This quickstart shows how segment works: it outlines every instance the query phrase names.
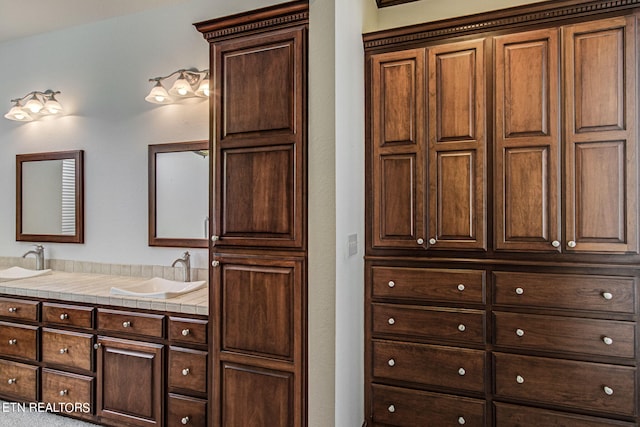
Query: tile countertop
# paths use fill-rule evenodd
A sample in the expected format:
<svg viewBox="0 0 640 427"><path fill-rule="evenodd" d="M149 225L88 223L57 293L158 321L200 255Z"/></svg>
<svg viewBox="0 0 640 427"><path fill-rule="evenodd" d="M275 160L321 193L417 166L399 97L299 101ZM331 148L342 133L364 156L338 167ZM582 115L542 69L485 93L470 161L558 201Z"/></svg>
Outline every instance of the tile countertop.
<svg viewBox="0 0 640 427"><path fill-rule="evenodd" d="M8 281L0 281L0 294L10 296L25 296L83 303L114 306L119 307L144 309L191 314L208 315L208 287L179 296L167 299L144 298L110 294L111 287L129 287L149 279L148 278L82 273L73 273L57 271L53 271L52 274L31 278Z"/></svg>

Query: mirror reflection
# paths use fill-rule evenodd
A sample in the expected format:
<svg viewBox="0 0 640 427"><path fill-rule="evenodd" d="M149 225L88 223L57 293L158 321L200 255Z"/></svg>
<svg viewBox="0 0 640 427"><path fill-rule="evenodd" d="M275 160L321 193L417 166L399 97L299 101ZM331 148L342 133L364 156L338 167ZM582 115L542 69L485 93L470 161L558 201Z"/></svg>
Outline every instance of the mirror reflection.
<svg viewBox="0 0 640 427"><path fill-rule="evenodd" d="M207 141L149 145L149 245L154 246L185 247L207 247L209 221L208 216L208 187L209 155Z"/></svg>
<svg viewBox="0 0 640 427"><path fill-rule="evenodd" d="M68 152L44 153L16 155L17 170L16 221L17 228L16 237L18 241L83 243L83 151L70 151Z"/></svg>

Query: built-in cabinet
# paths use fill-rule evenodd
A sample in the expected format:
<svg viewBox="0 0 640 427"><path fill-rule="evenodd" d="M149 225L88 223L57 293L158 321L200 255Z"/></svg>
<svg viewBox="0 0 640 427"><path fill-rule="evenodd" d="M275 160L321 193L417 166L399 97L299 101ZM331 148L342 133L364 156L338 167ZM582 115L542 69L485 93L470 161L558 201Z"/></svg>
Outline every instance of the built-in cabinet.
<svg viewBox="0 0 640 427"><path fill-rule="evenodd" d="M640 419L638 399L638 277L638 92L637 2L552 1L550 2L365 35L367 97L365 315L365 423L370 426L430 426L457 425L488 426L637 426Z"/></svg>
<svg viewBox="0 0 640 427"><path fill-rule="evenodd" d="M307 1L296 1L250 12L195 24L209 42L213 88L211 100L211 184L210 317L214 325L210 337L211 413L210 427L240 426L297 427L306 426L307 330L307 60L308 6Z"/></svg>

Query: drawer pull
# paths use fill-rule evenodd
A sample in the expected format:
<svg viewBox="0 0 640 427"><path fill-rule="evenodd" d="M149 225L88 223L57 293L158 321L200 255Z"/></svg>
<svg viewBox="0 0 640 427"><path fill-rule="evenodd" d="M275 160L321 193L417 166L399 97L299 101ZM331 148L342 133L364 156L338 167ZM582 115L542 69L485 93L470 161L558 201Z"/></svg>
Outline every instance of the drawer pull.
<svg viewBox="0 0 640 427"><path fill-rule="evenodd" d="M14 384L18 381L17 380L16 378L11 378L7 381L9 385Z"/></svg>
<svg viewBox="0 0 640 427"><path fill-rule="evenodd" d="M59 351L60 354L63 354L68 353L68 348L61 348Z"/></svg>
<svg viewBox="0 0 640 427"><path fill-rule="evenodd" d="M181 333L183 337L184 335L185 337L189 335L190 334L190 330L188 329L183 329Z"/></svg>
<svg viewBox="0 0 640 427"><path fill-rule="evenodd" d="M393 281L389 281L388 283L388 287L391 288L395 287L395 282Z"/></svg>
<svg viewBox="0 0 640 427"><path fill-rule="evenodd" d="M93 348L97 350L97 349L101 348L102 344L100 343L95 343L93 346Z"/></svg>
<svg viewBox="0 0 640 427"><path fill-rule="evenodd" d="M520 329L516 329L516 334L519 338L520 337L524 336L525 332L524 330Z"/></svg>
<svg viewBox="0 0 640 427"><path fill-rule="evenodd" d="M464 417L460 416L458 419L458 424L461 425L462 425L466 424L466 421Z"/></svg>
<svg viewBox="0 0 640 427"><path fill-rule="evenodd" d="M613 339L607 336L606 336L602 338L603 342L607 345L612 345L613 343Z"/></svg>
<svg viewBox="0 0 640 427"><path fill-rule="evenodd" d="M460 324L458 325L458 329L460 332L464 332L466 330L466 326L464 324Z"/></svg>
<svg viewBox="0 0 640 427"><path fill-rule="evenodd" d="M614 391L613 389L607 386L604 386L603 389L605 394L609 395L609 396L613 395Z"/></svg>
<svg viewBox="0 0 640 427"><path fill-rule="evenodd" d="M555 248L561 247L560 246L560 242L556 240L555 240L551 242L551 245Z"/></svg>
<svg viewBox="0 0 640 427"><path fill-rule="evenodd" d="M393 358L388 360L388 365L391 367L395 366L395 361Z"/></svg>
<svg viewBox="0 0 640 427"><path fill-rule="evenodd" d="M462 367L458 369L458 373L460 376L464 376L466 374L466 370Z"/></svg>
<svg viewBox="0 0 640 427"><path fill-rule="evenodd" d="M602 296L605 300L611 300L613 297L612 293L608 292L604 292L603 291Z"/></svg>
<svg viewBox="0 0 640 427"><path fill-rule="evenodd" d="M64 389L66 390L60 390L59 394L60 396L64 396L68 394L68 390Z"/></svg>
<svg viewBox="0 0 640 427"><path fill-rule="evenodd" d="M389 318L388 320L388 324L390 325L394 325L395 323L395 319L393 318Z"/></svg>
<svg viewBox="0 0 640 427"><path fill-rule="evenodd" d="M190 417L188 416L186 416L182 418L181 421L182 424L185 425L189 424L190 420Z"/></svg>
<svg viewBox="0 0 640 427"><path fill-rule="evenodd" d="M9 345L16 345L17 343L17 339L9 339L8 342Z"/></svg>
<svg viewBox="0 0 640 427"><path fill-rule="evenodd" d="M64 313L60 315L60 320L67 320L69 317L70 316L66 313Z"/></svg>
<svg viewBox="0 0 640 427"><path fill-rule="evenodd" d="M518 295L522 295L524 293L524 289L520 287L518 287L515 289L515 293Z"/></svg>
<svg viewBox="0 0 640 427"><path fill-rule="evenodd" d="M574 241L570 241L566 244L571 248L575 248L576 246L576 242Z"/></svg>
<svg viewBox="0 0 640 427"><path fill-rule="evenodd" d="M420 238L417 239L417 244L419 245L423 245L424 243L424 239ZM431 240L430 241L431 243Z"/></svg>
<svg viewBox="0 0 640 427"><path fill-rule="evenodd" d="M182 370L182 375L185 376L189 375L190 371L189 368L185 368L183 369Z"/></svg>
<svg viewBox="0 0 640 427"><path fill-rule="evenodd" d="M465 285L463 284L458 284L457 289L462 292L463 291L465 290Z"/></svg>
<svg viewBox="0 0 640 427"><path fill-rule="evenodd" d="M215 260L211 262L212 267L218 267L220 264L220 262L216 260Z"/></svg>
<svg viewBox="0 0 640 427"><path fill-rule="evenodd" d="M396 409L394 405L389 405L388 410L388 412L393 413L397 410Z"/></svg>
<svg viewBox="0 0 640 427"><path fill-rule="evenodd" d="M9 313L16 313L18 310L18 308L16 307L9 307L8 309Z"/></svg>
<svg viewBox="0 0 640 427"><path fill-rule="evenodd" d="M127 328L131 327L131 323L130 321L126 321L122 323L122 326L125 328Z"/></svg>
<svg viewBox="0 0 640 427"><path fill-rule="evenodd" d="M523 377L519 375L517 375L516 378L516 382L519 384L523 384L525 381Z"/></svg>
<svg viewBox="0 0 640 427"><path fill-rule="evenodd" d="M430 238L429 242L431 246L432 245L435 245L437 242L438 241L434 238Z"/></svg>

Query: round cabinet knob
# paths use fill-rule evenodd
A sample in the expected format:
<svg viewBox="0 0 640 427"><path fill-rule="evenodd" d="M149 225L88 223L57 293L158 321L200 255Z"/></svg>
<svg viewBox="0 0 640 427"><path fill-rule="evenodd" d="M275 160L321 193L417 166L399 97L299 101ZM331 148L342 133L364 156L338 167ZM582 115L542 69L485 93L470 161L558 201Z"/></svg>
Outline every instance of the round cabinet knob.
<svg viewBox="0 0 640 427"><path fill-rule="evenodd" d="M607 386L604 386L603 389L604 393L610 396L613 395L614 391L613 389Z"/></svg>
<svg viewBox="0 0 640 427"><path fill-rule="evenodd" d="M395 282L393 281L389 281L388 283L388 287L391 288L395 287Z"/></svg>
<svg viewBox="0 0 640 427"><path fill-rule="evenodd" d="M605 300L611 300L613 297L612 293L608 292L604 292L603 291L602 296Z"/></svg>
<svg viewBox="0 0 640 427"><path fill-rule="evenodd" d="M466 330L466 326L464 324L460 324L458 325L458 329L460 332L464 332Z"/></svg>
<svg viewBox="0 0 640 427"><path fill-rule="evenodd" d="M93 348L97 350L98 349L102 346L101 343L97 343L95 344L94 344Z"/></svg>
<svg viewBox="0 0 640 427"><path fill-rule="evenodd" d="M457 287L458 290L462 292L463 291L465 290L465 285L463 284L458 284Z"/></svg>
<svg viewBox="0 0 640 427"><path fill-rule="evenodd" d="M60 320L67 320L69 317L70 316L66 313L64 313L60 315Z"/></svg>
<svg viewBox="0 0 640 427"><path fill-rule="evenodd" d="M395 360L393 359L389 359L388 361L388 365L391 367L395 366Z"/></svg>
<svg viewBox="0 0 640 427"><path fill-rule="evenodd" d="M213 260L211 264L212 266L213 267L218 267L220 264L220 262L215 260L214 261Z"/></svg>
<svg viewBox="0 0 640 427"><path fill-rule="evenodd" d="M438 241L434 238L430 238L429 240L429 244L431 245L435 245L437 242Z"/></svg>
<svg viewBox="0 0 640 427"><path fill-rule="evenodd" d="M524 289L520 287L518 287L515 289L515 293L518 295L523 295L524 291Z"/></svg>
<svg viewBox="0 0 640 427"><path fill-rule="evenodd" d="M185 368L183 369L182 370L182 375L185 376L189 375L190 371L189 368Z"/></svg>
<svg viewBox="0 0 640 427"><path fill-rule="evenodd" d="M516 329L516 335L520 337L524 336L525 333L524 330L520 329Z"/></svg>
<svg viewBox="0 0 640 427"><path fill-rule="evenodd" d="M462 425L466 424L466 421L464 417L460 416L458 419L458 424L461 425Z"/></svg>
<svg viewBox="0 0 640 427"><path fill-rule="evenodd" d="M68 349L66 348L61 348L59 351L60 354L63 354L68 353Z"/></svg>
<svg viewBox="0 0 640 427"><path fill-rule="evenodd" d="M16 313L18 309L15 307L9 307L8 309L9 313Z"/></svg>
<svg viewBox="0 0 640 427"><path fill-rule="evenodd" d="M190 334L190 330L188 329L183 329L181 332L182 336L186 336L185 337L189 335Z"/></svg>
<svg viewBox="0 0 640 427"><path fill-rule="evenodd" d="M458 373L460 376L464 376L466 374L466 370L465 369L461 367L460 369L459 367Z"/></svg>
<svg viewBox="0 0 640 427"><path fill-rule="evenodd" d="M219 240L219 236L215 235L212 235L211 237L211 241L214 242L218 241Z"/></svg>
<svg viewBox="0 0 640 427"><path fill-rule="evenodd" d="M417 239L417 244L420 245L424 244L424 239L420 238Z"/></svg>
<svg viewBox="0 0 640 427"><path fill-rule="evenodd" d="M186 416L181 419L181 423L184 425L187 425L190 421L190 417Z"/></svg>
<svg viewBox="0 0 640 427"><path fill-rule="evenodd" d="M388 412L393 413L396 411L395 406L393 405L389 405L388 410Z"/></svg>
<svg viewBox="0 0 640 427"><path fill-rule="evenodd" d="M551 242L551 245L555 248L561 247L560 246L560 242L556 240L555 240Z"/></svg>
<svg viewBox="0 0 640 427"><path fill-rule="evenodd" d="M394 325L395 323L395 319L393 318L389 318L388 320L388 324L390 325Z"/></svg>
<svg viewBox="0 0 640 427"><path fill-rule="evenodd" d="M122 326L125 328L127 328L131 327L131 323L130 321L126 321L122 323Z"/></svg>
<svg viewBox="0 0 640 427"><path fill-rule="evenodd" d="M68 394L68 390L60 390L59 394L60 396L64 396Z"/></svg>
<svg viewBox="0 0 640 427"><path fill-rule="evenodd" d="M567 245L571 248L575 248L576 246L576 242L574 241L571 241L567 242Z"/></svg>
<svg viewBox="0 0 640 427"><path fill-rule="evenodd" d="M16 378L11 378L7 380L8 384L15 384L17 382Z"/></svg>
<svg viewBox="0 0 640 427"><path fill-rule="evenodd" d="M16 345L17 343L17 339L9 339L8 342L9 345Z"/></svg>
<svg viewBox="0 0 640 427"><path fill-rule="evenodd" d="M519 384L523 384L525 380L524 379L522 376L518 375L516 377L516 382Z"/></svg>
<svg viewBox="0 0 640 427"><path fill-rule="evenodd" d="M613 339L607 336L606 336L602 338L603 342L607 345L612 345L613 343Z"/></svg>

